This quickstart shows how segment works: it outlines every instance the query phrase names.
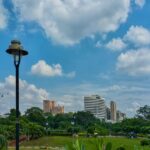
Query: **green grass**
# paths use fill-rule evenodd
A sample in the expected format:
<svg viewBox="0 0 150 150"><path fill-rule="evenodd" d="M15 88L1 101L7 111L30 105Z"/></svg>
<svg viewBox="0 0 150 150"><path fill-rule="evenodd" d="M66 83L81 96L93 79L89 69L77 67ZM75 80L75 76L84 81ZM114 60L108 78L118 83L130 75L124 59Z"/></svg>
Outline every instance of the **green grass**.
<svg viewBox="0 0 150 150"><path fill-rule="evenodd" d="M67 145L71 149L73 143L75 139L71 138L73 137L56 136L51 136L53 137L43 137L39 139L30 141L29 142L25 142L21 144L21 146L30 147L37 146L41 146L58 147L63 147ZM134 146L138 146L138 150L150 150L150 147L141 147L140 144L140 139L131 139L119 137L105 137L107 138L102 138L104 139L104 143L111 142L112 142L112 150L116 150L116 148L120 146L124 146L126 149L127 150L134 150ZM85 145L86 150L96 150L96 138L86 138L80 137L78 138L81 143ZM27 148L23 148L20 150L27 150ZM8 150L12 150L14 149L10 149Z"/></svg>

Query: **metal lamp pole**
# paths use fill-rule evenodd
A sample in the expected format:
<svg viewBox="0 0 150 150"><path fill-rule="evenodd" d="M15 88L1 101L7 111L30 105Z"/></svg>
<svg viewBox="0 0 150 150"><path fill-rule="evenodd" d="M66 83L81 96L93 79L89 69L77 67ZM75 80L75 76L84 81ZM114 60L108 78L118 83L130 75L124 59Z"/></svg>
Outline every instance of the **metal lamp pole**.
<svg viewBox="0 0 150 150"><path fill-rule="evenodd" d="M19 67L22 55L23 56L28 55L28 53L25 49L24 51L22 45L21 47L21 42L17 40L13 40L12 39L11 44L7 50L5 51L9 54L13 55L14 59L14 63L16 71L16 150L19 150Z"/></svg>

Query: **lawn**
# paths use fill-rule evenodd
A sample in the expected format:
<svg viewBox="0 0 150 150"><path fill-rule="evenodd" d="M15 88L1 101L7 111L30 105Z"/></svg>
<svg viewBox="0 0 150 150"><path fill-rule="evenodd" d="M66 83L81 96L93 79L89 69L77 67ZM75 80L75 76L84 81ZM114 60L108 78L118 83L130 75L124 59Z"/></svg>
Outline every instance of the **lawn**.
<svg viewBox="0 0 150 150"><path fill-rule="evenodd" d="M53 137L43 137L39 139L30 141L29 142L25 142L21 144L21 147L25 147L26 148L21 148L21 150L34 149L38 149L38 146L47 146L52 148L48 148L52 150L54 148L56 150L56 147L61 147L59 149L62 147L68 146L70 149L68 150L72 150L72 148L71 148L75 139L72 137L52 136ZM134 150L134 147L137 146L138 146L138 150L150 150L150 147L141 147L140 144L140 139L131 139L119 137L106 137L108 138L103 138L105 143L110 142L112 143L112 150L116 150L116 148L120 146L124 146L126 149L127 150ZM78 137L79 141L85 146L86 150L96 150L96 138L88 138ZM15 149L9 148L9 150L13 150Z"/></svg>

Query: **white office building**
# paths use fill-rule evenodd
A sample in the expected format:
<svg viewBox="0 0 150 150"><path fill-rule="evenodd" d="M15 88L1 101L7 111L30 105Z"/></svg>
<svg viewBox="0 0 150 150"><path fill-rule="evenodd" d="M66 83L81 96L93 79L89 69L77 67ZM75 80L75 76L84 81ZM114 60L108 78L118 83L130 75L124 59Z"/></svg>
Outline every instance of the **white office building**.
<svg viewBox="0 0 150 150"><path fill-rule="evenodd" d="M93 95L91 96L85 96L84 99L84 105L85 111L89 111L90 112L96 117L102 120L105 119L106 119L106 108L104 98L103 98L98 95Z"/></svg>

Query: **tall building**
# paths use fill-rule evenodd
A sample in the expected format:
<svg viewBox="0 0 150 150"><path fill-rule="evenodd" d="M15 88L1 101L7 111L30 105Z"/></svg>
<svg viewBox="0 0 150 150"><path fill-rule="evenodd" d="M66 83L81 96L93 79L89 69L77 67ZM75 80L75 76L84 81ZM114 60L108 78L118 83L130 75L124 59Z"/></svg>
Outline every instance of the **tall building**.
<svg viewBox="0 0 150 150"><path fill-rule="evenodd" d="M106 119L106 108L104 99L98 95L93 95L91 96L85 96L84 99L84 105L85 111L89 111L90 112L96 117L100 119Z"/></svg>
<svg viewBox="0 0 150 150"><path fill-rule="evenodd" d="M64 106L56 105L56 102L54 101L47 100L43 100L43 111L45 112L49 112L53 114L54 115L64 113Z"/></svg>
<svg viewBox="0 0 150 150"><path fill-rule="evenodd" d="M111 100L110 105L111 119L114 123L115 122L117 121L117 115L116 117L117 113L117 107L115 102L113 100L112 102Z"/></svg>
<svg viewBox="0 0 150 150"><path fill-rule="evenodd" d="M126 114L121 112L118 110L117 113L117 122L120 122L126 118Z"/></svg>
<svg viewBox="0 0 150 150"><path fill-rule="evenodd" d="M108 107L106 107L106 112L107 120L111 120L111 115L110 108Z"/></svg>

